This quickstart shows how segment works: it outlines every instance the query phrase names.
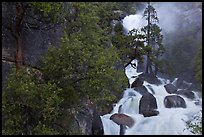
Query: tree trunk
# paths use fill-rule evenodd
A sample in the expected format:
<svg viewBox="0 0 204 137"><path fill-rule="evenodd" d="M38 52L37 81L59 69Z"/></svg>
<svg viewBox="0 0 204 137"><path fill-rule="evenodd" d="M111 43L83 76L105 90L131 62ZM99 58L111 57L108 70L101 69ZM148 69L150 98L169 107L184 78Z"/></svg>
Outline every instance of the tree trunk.
<svg viewBox="0 0 204 137"><path fill-rule="evenodd" d="M148 74L149 62L149 58L147 54L146 66L145 69L145 73Z"/></svg>
<svg viewBox="0 0 204 137"><path fill-rule="evenodd" d="M154 71L155 75L157 75L158 70L158 66L156 62L155 65L155 73Z"/></svg>
<svg viewBox="0 0 204 137"><path fill-rule="evenodd" d="M147 18L148 22L147 37L147 43L149 47L150 45L150 11L149 10L150 2L148 2L148 14ZM150 65L149 52L147 55L147 59L145 72L146 74L150 73L148 71L150 70L148 70L150 66L151 67Z"/></svg>
<svg viewBox="0 0 204 137"><path fill-rule="evenodd" d="M155 62L155 71L154 72L155 76L156 76L159 69L158 68L158 63L159 62ZM158 61L158 56L156 56L157 61Z"/></svg>
<svg viewBox="0 0 204 137"><path fill-rule="evenodd" d="M22 35L21 37L22 24L21 26L24 14L24 8L22 4L23 3L18 2L17 4L16 2L16 22L15 31L16 47L15 61L17 72L20 69L23 63L21 62L23 62L22 55Z"/></svg>
<svg viewBox="0 0 204 137"><path fill-rule="evenodd" d="M153 74L152 65L152 63L150 59L149 61L149 74Z"/></svg>

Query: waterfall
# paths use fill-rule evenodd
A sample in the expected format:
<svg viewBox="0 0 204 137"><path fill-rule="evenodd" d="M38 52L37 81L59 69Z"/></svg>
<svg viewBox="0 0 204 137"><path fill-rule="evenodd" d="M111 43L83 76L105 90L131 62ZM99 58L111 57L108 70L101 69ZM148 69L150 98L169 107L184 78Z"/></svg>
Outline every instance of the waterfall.
<svg viewBox="0 0 204 137"><path fill-rule="evenodd" d="M134 121L134 125L131 127L126 127L124 135L188 135L192 134L189 129L187 129L186 121L191 120L194 115L199 113L202 108L201 104L202 100L194 91L196 97L192 100L184 96L181 96L186 103L186 108L180 108L182 107L174 108L166 108L164 104L164 100L166 96L171 95L165 89L164 85L172 83L169 80L158 77L161 82L159 85L151 84L144 80L143 86L147 87L147 91L153 95L156 99L157 107L159 108L155 109L160 113L155 116L145 117L141 114L139 114L139 105L142 95L133 88L127 88L123 93L122 97L115 105L113 109L110 113L100 116L103 124L104 134L107 135L120 135L120 126L110 119L111 116L116 113L122 113L126 115L131 117ZM130 86L133 82L142 72L138 72L137 69L138 62L136 59L131 62L137 66L135 68L129 64L125 69L125 73L129 80ZM200 102L197 105L198 100ZM176 82L174 80L173 84Z"/></svg>

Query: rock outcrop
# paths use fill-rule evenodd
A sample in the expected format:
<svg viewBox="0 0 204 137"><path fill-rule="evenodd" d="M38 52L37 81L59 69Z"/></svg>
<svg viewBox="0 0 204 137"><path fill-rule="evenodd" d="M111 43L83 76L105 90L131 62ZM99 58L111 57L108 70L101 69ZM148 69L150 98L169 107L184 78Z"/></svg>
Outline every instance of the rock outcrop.
<svg viewBox="0 0 204 137"><path fill-rule="evenodd" d="M175 93L181 95L182 95L190 99L194 99L195 97L194 93L190 90L184 89L180 90L179 90Z"/></svg>
<svg viewBox="0 0 204 137"><path fill-rule="evenodd" d="M159 114L160 113L156 110L154 109L157 109L157 105L156 98L150 93L148 92L144 94L140 100L139 105L139 114L143 114L144 118L145 117L155 116Z"/></svg>
<svg viewBox="0 0 204 137"><path fill-rule="evenodd" d="M100 115L95 109L93 113L92 128L92 135L103 135L104 134L102 121L101 120Z"/></svg>
<svg viewBox="0 0 204 137"><path fill-rule="evenodd" d="M171 96L166 96L164 100L164 104L166 108L181 108L179 107L183 108L186 108L186 104L185 100L181 97L177 95L169 95Z"/></svg>
<svg viewBox="0 0 204 137"><path fill-rule="evenodd" d="M173 84L168 84L163 87L166 89L167 93L172 94L172 93L176 93L177 89Z"/></svg>
<svg viewBox="0 0 204 137"><path fill-rule="evenodd" d="M138 76L138 77L142 79L144 82L144 80L151 84L153 84L157 85L161 84L161 81L157 78L158 77L153 74L149 74L143 73Z"/></svg>
<svg viewBox="0 0 204 137"><path fill-rule="evenodd" d="M180 89L187 89L191 88L192 83L189 83L181 78L176 78L175 81L174 80L172 84L177 88Z"/></svg>
<svg viewBox="0 0 204 137"><path fill-rule="evenodd" d="M118 113L114 114L110 117L110 120L114 121L116 124L120 125L124 125L130 127L132 127L134 125L135 121L133 120L134 119L129 116L124 114L116 114Z"/></svg>
<svg viewBox="0 0 204 137"><path fill-rule="evenodd" d="M131 84L131 88L141 87L143 85L144 81L140 78L136 78L136 80Z"/></svg>
<svg viewBox="0 0 204 137"><path fill-rule="evenodd" d="M140 86L142 87L135 87L134 90L135 90L142 95L143 95L148 92L147 88L144 86Z"/></svg>

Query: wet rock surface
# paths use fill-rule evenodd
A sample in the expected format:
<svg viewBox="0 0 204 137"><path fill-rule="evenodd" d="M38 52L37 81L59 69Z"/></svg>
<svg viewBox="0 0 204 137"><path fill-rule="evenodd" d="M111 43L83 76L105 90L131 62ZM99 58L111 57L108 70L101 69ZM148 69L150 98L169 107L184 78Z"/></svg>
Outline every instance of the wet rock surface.
<svg viewBox="0 0 204 137"><path fill-rule="evenodd" d="M195 97L194 93L190 90L184 89L180 90L179 90L175 93L181 95L182 95L190 99L194 99Z"/></svg>
<svg viewBox="0 0 204 137"><path fill-rule="evenodd" d="M110 118L110 120L114 121L116 124L120 125L124 125L130 127L132 127L133 126L135 122L134 122L133 118L130 117L130 116L123 114L113 114Z"/></svg>
<svg viewBox="0 0 204 137"><path fill-rule="evenodd" d="M173 84L166 84L168 85L164 85L164 87L169 94L176 93L177 89Z"/></svg>
<svg viewBox="0 0 204 137"><path fill-rule="evenodd" d="M160 113L156 110L154 109L157 109L157 105L156 98L150 93L148 92L144 94L140 100L139 105L139 114L143 114L144 118L145 117L155 116L159 114Z"/></svg>
<svg viewBox="0 0 204 137"><path fill-rule="evenodd" d="M177 95L169 95L171 96L166 96L164 99L164 104L166 108L186 108L186 104L185 100L181 97Z"/></svg>

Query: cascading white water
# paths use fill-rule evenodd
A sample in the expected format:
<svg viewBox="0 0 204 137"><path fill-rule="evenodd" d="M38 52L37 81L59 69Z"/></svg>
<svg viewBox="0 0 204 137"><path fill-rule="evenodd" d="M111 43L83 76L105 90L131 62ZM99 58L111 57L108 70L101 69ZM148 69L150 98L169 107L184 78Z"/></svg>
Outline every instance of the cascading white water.
<svg viewBox="0 0 204 137"><path fill-rule="evenodd" d="M140 29L146 25L147 25L147 21L145 19L142 14L135 14L137 15L132 15L126 16L123 20L123 26L130 31L130 30L135 29Z"/></svg>
<svg viewBox="0 0 204 137"><path fill-rule="evenodd" d="M111 120L110 121L110 116L116 113L122 113L128 115L134 119L135 123L132 127L125 130L125 135L185 135L192 134L189 129L187 129L186 121L191 120L194 115L199 113L202 108L201 103L196 105L196 101L202 102L202 99L197 96L193 101L189 99L184 96L182 96L186 103L187 108L166 108L164 105L164 99L169 93L165 90L164 85L170 83L170 81L162 78L158 78L162 84L158 85L151 84L146 81L142 84L148 89L148 92L152 93L149 87L153 89L154 93L153 95L156 99L157 104L159 113L157 116L145 117L141 114L139 114L139 102L142 96L142 95L133 89L132 88L128 88L124 91L123 96L114 107L111 113L101 116L102 121L105 135L119 135L120 130L120 126ZM137 78L130 78L133 76L137 76L142 73L136 71L138 70L129 65L125 68L125 73L129 80L130 85ZM137 67L137 60L133 60L132 63L135 63Z"/></svg>

